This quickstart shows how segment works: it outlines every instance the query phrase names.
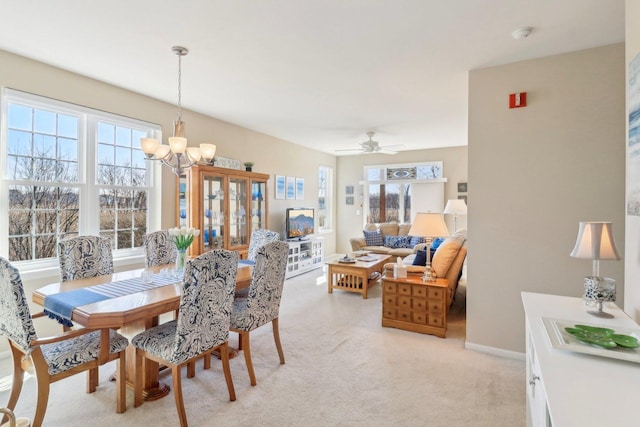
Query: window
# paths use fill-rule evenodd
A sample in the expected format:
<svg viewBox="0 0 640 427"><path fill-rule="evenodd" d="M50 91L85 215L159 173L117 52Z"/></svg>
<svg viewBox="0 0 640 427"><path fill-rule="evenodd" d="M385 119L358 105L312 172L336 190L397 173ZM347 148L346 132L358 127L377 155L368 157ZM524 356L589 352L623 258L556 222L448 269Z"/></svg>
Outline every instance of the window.
<svg viewBox="0 0 640 427"><path fill-rule="evenodd" d="M333 172L332 168L324 166L320 166L318 172L318 221L318 228L320 232L332 230L332 204Z"/></svg>
<svg viewBox="0 0 640 427"><path fill-rule="evenodd" d="M0 163L4 172L0 178L0 216L10 220L1 226L0 253L13 262L50 261L50 265L57 265L57 241L68 237L86 234L96 234L111 238L115 257L123 256L125 250L141 252L142 237L149 228L147 210L152 193L151 170L140 147L139 138L149 136L158 137L160 130L159 126L5 88L2 98L2 133L0 141Z"/></svg>
<svg viewBox="0 0 640 427"><path fill-rule="evenodd" d="M411 187L412 183L424 182L430 180L442 180L442 162L430 162L412 165L401 165L371 166L365 167L366 185L365 211L367 213L364 219L365 223L373 223L392 222L405 223L411 221L412 212Z"/></svg>

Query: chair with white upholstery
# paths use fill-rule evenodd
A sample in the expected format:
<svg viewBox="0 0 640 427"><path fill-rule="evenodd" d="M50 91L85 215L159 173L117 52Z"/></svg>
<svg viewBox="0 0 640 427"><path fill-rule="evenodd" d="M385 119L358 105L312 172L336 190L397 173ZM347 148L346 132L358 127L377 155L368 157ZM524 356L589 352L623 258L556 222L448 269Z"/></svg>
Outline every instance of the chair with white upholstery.
<svg viewBox="0 0 640 427"><path fill-rule="evenodd" d="M231 330L240 334L241 348L244 353L246 363L250 379L251 385L256 386L256 380L251 358L250 343L249 336L251 331L271 321L276 346L281 364L285 363L284 356L279 336L279 325L278 321L280 304L284 282L289 245L282 241L275 241L265 245L258 250L252 275L251 284L246 298L236 298L233 304L233 311L231 317Z"/></svg>
<svg viewBox="0 0 640 427"><path fill-rule="evenodd" d="M114 273L111 240L108 238L96 236L80 236L72 238L63 240L58 243L59 260L61 272L62 282L67 281L84 278L89 278Z"/></svg>
<svg viewBox="0 0 640 427"><path fill-rule="evenodd" d="M238 265L238 252L221 249L206 252L186 262L180 304L177 319L145 330L132 338L132 344L136 350L134 406L139 407L143 402L144 375L142 369L144 358L169 366L172 372L174 396L181 426L187 426L187 420L182 392L181 377L181 367L204 355L209 356L213 350L220 350L223 369L231 402L235 400L235 393L229 365L228 344L230 320Z"/></svg>
<svg viewBox="0 0 640 427"><path fill-rule="evenodd" d="M24 292L22 281L18 270L5 259L0 257L0 334L7 337L13 360L13 383L7 407L11 412L15 409L23 384L25 370L34 370L37 386L37 401L35 415L33 419L33 426L38 427L42 424L46 411L49 394L50 384L80 372L88 371L93 373L87 383L87 393L94 392L97 386L97 374L98 366L117 359L116 412L121 413L126 410L125 351L128 345L128 339L107 328L98 330L82 329L67 332L55 337L38 338L33 323L32 318L44 317L43 313L31 315Z"/></svg>
<svg viewBox="0 0 640 427"><path fill-rule="evenodd" d="M167 230L161 230L147 234L143 237L145 252L145 267L152 267L162 265L171 264L176 261L176 254L177 252L175 244L172 239Z"/></svg>

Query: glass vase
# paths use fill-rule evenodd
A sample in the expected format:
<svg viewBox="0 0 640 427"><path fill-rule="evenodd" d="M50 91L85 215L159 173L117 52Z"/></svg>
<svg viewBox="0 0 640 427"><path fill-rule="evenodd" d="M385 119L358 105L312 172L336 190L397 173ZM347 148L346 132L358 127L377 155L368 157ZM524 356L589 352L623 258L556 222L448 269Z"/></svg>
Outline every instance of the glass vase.
<svg viewBox="0 0 640 427"><path fill-rule="evenodd" d="M188 258L186 249L182 249L178 248L176 252L176 259L175 264L174 271L175 277L182 278L184 274L185 265Z"/></svg>

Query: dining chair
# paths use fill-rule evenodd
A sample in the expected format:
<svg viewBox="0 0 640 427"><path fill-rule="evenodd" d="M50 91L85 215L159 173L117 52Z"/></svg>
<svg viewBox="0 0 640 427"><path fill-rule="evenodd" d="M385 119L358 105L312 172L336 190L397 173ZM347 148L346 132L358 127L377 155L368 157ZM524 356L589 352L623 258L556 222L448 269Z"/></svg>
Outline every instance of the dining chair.
<svg viewBox="0 0 640 427"><path fill-rule="evenodd" d="M152 267L162 265L171 264L176 261L176 247L172 239L167 230L161 230L144 235L143 239L145 251L145 267Z"/></svg>
<svg viewBox="0 0 640 427"><path fill-rule="evenodd" d="M58 242L59 263L61 271L62 281L66 281L84 278L89 278L114 273L111 243L111 239L97 236L78 236Z"/></svg>
<svg viewBox="0 0 640 427"><path fill-rule="evenodd" d="M12 410L8 409L9 408L0 407L0 414L4 414L2 419L0 417L0 427L31 427L30 419L21 417L20 418L16 418ZM8 421L4 422L4 418L8 419Z"/></svg>
<svg viewBox="0 0 640 427"><path fill-rule="evenodd" d="M275 241L265 245L258 250L247 298L235 298L231 318L231 330L240 334L241 347L244 355L252 387L256 385L256 380L251 358L250 343L249 335L251 331L271 321L276 346L280 360L280 364L284 364L285 360L279 336L279 326L278 321L280 304L285 276L289 245L282 241Z"/></svg>
<svg viewBox="0 0 640 427"><path fill-rule="evenodd" d="M249 245L247 259L249 261L255 262L258 250L266 244L280 239L279 233L269 230L263 229L259 229L253 231L250 236L250 240Z"/></svg>
<svg viewBox="0 0 640 427"><path fill-rule="evenodd" d="M209 356L213 350L220 350L223 369L231 402L236 399L229 363L228 348L229 328L238 262L238 252L221 249L206 252L186 262L178 315L177 319L164 323L141 332L132 338L132 344L135 348L135 367L134 406L137 407L143 404L143 377L145 358L170 366L172 372L174 396L181 426L187 426L187 420L182 392L181 377L181 367L204 355Z"/></svg>
<svg viewBox="0 0 640 427"><path fill-rule="evenodd" d="M126 410L125 351L128 345L127 338L107 328L97 330L84 328L66 332L56 337L38 338L32 319L46 316L42 312L31 315L24 292L23 286L19 271L5 259L0 256L0 334L8 338L13 361L13 382L7 408L13 412L22 388L25 371L34 369L37 386L37 400L33 426L38 427L42 424L48 403L50 384L80 372L88 371L93 373L87 383L87 393L95 392L98 382L97 370L99 366L111 361L117 360L116 397L116 412L121 413Z"/></svg>

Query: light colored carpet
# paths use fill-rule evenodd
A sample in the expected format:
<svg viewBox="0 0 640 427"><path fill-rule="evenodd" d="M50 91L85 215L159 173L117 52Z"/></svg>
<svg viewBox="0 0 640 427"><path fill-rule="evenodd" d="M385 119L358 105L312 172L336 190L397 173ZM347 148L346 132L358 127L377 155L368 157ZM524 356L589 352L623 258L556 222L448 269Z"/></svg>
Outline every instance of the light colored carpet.
<svg viewBox="0 0 640 427"><path fill-rule="evenodd" d="M450 313L446 339L381 326L381 288L378 283L371 289L367 301L358 294L338 291L328 295L324 273L321 269L286 281L280 313L280 326L286 364L280 366L270 325L257 329L251 336L253 359L258 385L251 388L242 353L230 362L237 396L236 402L230 402L219 361L213 358L211 370L205 371L199 361L195 379L188 379L183 368L183 385L188 419L191 426L231 425L244 426L525 426L525 366L523 361L507 359L464 349L465 327L465 284L460 285ZM127 412L115 414L115 384L106 380L115 368L107 366L100 368L100 385L94 394L85 394L85 373L52 384L44 426L178 426L173 394L134 409L132 391L128 389ZM16 411L17 415L32 417L35 406L35 382L31 378L24 386ZM10 359L2 359L0 363L0 405L7 404L10 381ZM169 372L162 374L161 379L171 385ZM236 346L237 336L233 334L231 343Z"/></svg>

